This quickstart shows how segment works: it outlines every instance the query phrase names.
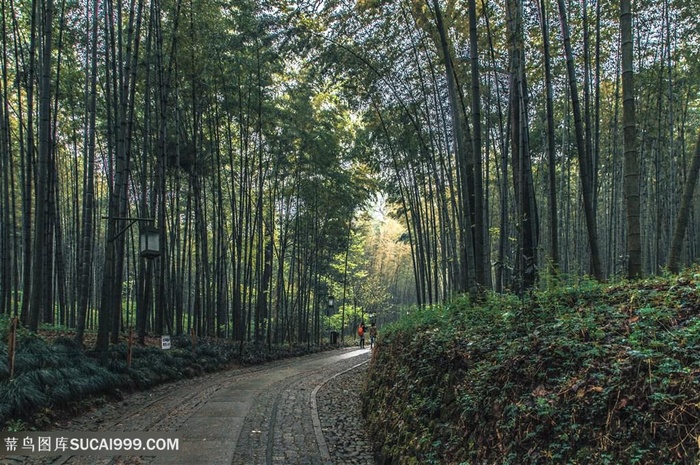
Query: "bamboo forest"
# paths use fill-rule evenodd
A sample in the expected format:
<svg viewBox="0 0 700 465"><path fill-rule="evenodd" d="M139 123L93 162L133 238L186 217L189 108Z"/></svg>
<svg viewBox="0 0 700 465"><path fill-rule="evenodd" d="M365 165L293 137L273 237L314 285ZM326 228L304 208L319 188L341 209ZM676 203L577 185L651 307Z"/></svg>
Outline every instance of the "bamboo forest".
<svg viewBox="0 0 700 465"><path fill-rule="evenodd" d="M270 344L321 344L333 329L345 338L361 319L391 321L411 307L430 307L464 293L477 300L487 292L523 295L554 282L601 281L659 275L691 266L700 254L699 204L694 190L700 167L700 30L696 3L681 0L597 1L386 0L326 1L247 0L0 0L2 37L0 95L0 312L34 333L45 325L67 329L100 353L132 329L138 335L184 334Z"/></svg>

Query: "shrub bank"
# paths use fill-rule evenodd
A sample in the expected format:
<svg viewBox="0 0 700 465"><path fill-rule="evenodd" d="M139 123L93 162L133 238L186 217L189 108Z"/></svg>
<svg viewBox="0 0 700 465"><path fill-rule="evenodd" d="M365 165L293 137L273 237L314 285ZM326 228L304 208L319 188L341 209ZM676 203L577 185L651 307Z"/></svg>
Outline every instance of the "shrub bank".
<svg viewBox="0 0 700 465"><path fill-rule="evenodd" d="M700 433L700 275L689 273L681 276L608 286L586 283L579 287L537 293L522 301L511 296L489 296L482 306L472 306L464 298L447 306L418 312L394 327L384 328L379 347L373 358L363 394L363 410L381 463L412 464L687 464L698 465Z"/></svg>
<svg viewBox="0 0 700 465"><path fill-rule="evenodd" d="M189 337L172 337L172 349L164 350L150 346L132 346L132 366L127 366L127 347L125 343L114 345L109 348L108 365L102 365L95 354L85 351L70 338L60 336L51 342L24 330L18 331L14 378L9 380L8 352L6 332L9 322L5 318L0 323L0 384L0 429L25 429L43 426L59 413L78 413L101 397L119 397L122 391L144 390L166 382L195 377L234 365L253 365L321 350L318 346L267 347L221 339L200 339L194 351Z"/></svg>

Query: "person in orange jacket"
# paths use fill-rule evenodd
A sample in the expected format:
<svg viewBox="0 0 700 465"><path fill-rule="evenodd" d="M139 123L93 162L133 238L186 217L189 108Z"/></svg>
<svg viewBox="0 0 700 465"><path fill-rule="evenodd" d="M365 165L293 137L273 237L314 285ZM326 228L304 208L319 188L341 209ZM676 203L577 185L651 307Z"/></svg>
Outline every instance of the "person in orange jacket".
<svg viewBox="0 0 700 465"><path fill-rule="evenodd" d="M365 325L362 321L358 327L358 332L360 348L364 350L365 340Z"/></svg>

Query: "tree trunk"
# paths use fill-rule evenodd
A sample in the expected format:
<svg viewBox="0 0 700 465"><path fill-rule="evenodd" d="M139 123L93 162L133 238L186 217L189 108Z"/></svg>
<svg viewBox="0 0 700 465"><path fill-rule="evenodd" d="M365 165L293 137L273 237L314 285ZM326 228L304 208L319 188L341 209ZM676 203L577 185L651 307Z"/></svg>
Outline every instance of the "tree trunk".
<svg viewBox="0 0 700 465"><path fill-rule="evenodd" d="M30 325L30 304L32 292L32 255L33 251L32 224L32 186L35 182L33 174L33 157L36 149L34 116L35 110L36 53L38 46L38 27L40 15L39 8L41 1L33 0L32 5L28 73L26 84L26 123L19 126L19 132L21 136L26 133L26 146L21 149L22 157L20 157L22 185L22 210L23 214L22 221L23 257L22 293L21 320L26 325ZM21 81L17 79L17 92L19 96L20 118L22 117L21 95L25 89L21 89ZM15 42L15 55L19 54L20 50ZM22 143L25 137L20 137ZM16 16L13 22L17 22Z"/></svg>
<svg viewBox="0 0 700 465"><path fill-rule="evenodd" d="M698 138L696 142L695 150L690 169L688 173L681 200L681 204L676 218L671 246L669 253L668 268L673 273L678 273L680 268L680 257L683 243L690 216L690 209L695 188L700 170L700 132L698 132Z"/></svg>
<svg viewBox="0 0 700 465"><path fill-rule="evenodd" d="M571 47L568 20L564 0L558 0L560 20L564 44L572 107L574 118L576 141L579 162L579 166L587 231L590 250L591 267L594 278L600 281L604 280L604 274L600 258L597 229L596 214L594 207L593 179L592 166L586 147L581 113L573 55Z"/></svg>
<svg viewBox="0 0 700 465"><path fill-rule="evenodd" d="M532 179L527 118L527 87L524 71L524 54L522 14L521 5L516 0L508 0L507 5L508 31L508 39L510 59L510 102L511 132L511 150L514 188L517 201L520 235L520 251L518 261L518 267L522 281L517 291L523 292L532 288L536 282L538 274L537 268L538 224Z"/></svg>
<svg viewBox="0 0 700 465"><path fill-rule="evenodd" d="M131 3L123 68L117 60L122 56L121 43L115 44L115 37L123 37L122 24L117 24L119 35L110 14L107 14L106 32L108 36L107 58L111 81L107 87L107 101L111 103L113 122L116 133L112 147L115 159L113 177L109 200L105 247L105 262L96 346L96 350L105 362L111 334L112 343L117 341L121 312L122 277L123 271L125 243L124 235L130 224L123 220L128 214L128 191L131 151L131 122L133 117L135 76L142 15L143 0L138 3L138 11L134 15L134 2ZM108 0L106 5L108 13L113 10L112 0Z"/></svg>
<svg viewBox="0 0 700 465"><path fill-rule="evenodd" d="M2 75L0 77L2 84L2 93L0 97L0 169L2 184L0 218L0 315L11 315L12 295L16 288L13 279L13 263L16 263L17 257L13 252L15 224L15 206L10 197L14 198L14 180L12 181L14 170L11 153L10 122L10 110L8 86L9 78L7 41L3 40L0 51ZM9 16L6 6L6 2L2 0L0 6L1 37L7 37L7 20Z"/></svg>
<svg viewBox="0 0 700 465"><path fill-rule="evenodd" d="M462 176L461 197L467 226L464 230L464 235L462 242L464 257L464 268L466 272L466 289L474 298L477 292L476 269L476 261L474 245L474 236L471 226L472 209L470 204L469 187L469 182L467 170L467 151L462 132L462 122L460 116L453 65L446 32L438 0L433 0L433 7L439 34L445 69L452 120L453 135L456 158Z"/></svg>
<svg viewBox="0 0 700 465"><path fill-rule="evenodd" d="M548 190L550 230L550 264L552 273L556 275L559 265L559 250L558 211L556 188L555 128L554 119L552 78L550 52L549 23L545 0L539 0L544 53L545 82L546 96L547 140L548 182Z"/></svg>
<svg viewBox="0 0 700 465"><path fill-rule="evenodd" d="M79 281L77 319L77 324L75 340L82 345L90 296L92 269L92 255L94 231L93 221L94 217L94 176L95 144L97 81L97 42L99 1L96 0L93 7L92 16L91 55L89 95L87 101L88 124L86 130L86 144L85 155L82 219L81 247L78 273Z"/></svg>
<svg viewBox="0 0 700 465"><path fill-rule="evenodd" d="M43 19L43 47L41 61L39 123L39 144L37 168L37 177L35 198L37 203L35 211L31 296L28 328L33 331L38 330L39 317L46 309L45 293L51 281L47 282L48 270L45 265L46 255L46 230L49 226L47 220L49 216L49 174L52 145L51 138L51 102L50 93L51 87L53 8L53 0L46 0L44 4Z"/></svg>
<svg viewBox="0 0 700 465"><path fill-rule="evenodd" d="M473 178L474 182L474 237L476 277L477 284L481 286L487 286L491 281L488 249L487 244L487 235L484 204L482 169L482 139L481 116L480 74L478 49L477 14L475 0L468 0L470 41L470 52L472 95L473 148L474 166Z"/></svg>
<svg viewBox="0 0 700 465"><path fill-rule="evenodd" d="M628 257L627 274L628 278L638 278L641 274L641 236L640 232L639 155L637 149L637 136L635 102L635 93L633 75L633 48L631 0L620 0L620 16L622 59L623 124L624 154L624 188L626 208L627 228L627 253Z"/></svg>

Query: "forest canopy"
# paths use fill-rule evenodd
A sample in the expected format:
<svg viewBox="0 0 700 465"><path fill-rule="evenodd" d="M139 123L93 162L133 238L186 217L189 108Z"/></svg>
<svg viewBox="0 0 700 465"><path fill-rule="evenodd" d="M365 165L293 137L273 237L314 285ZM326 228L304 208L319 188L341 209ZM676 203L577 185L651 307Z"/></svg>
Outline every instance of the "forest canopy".
<svg viewBox="0 0 700 465"><path fill-rule="evenodd" d="M362 0L355 2L321 2L178 0L0 1L2 40L0 115L0 314L17 317L33 332L43 324L69 327L81 343L86 331L97 331L96 349L101 353L129 327L140 334L195 334L269 343L320 343L334 329L344 334L364 318L392 319L403 306L440 303L460 293L522 292L555 279L636 277L694 263L700 244L694 186L700 166L697 25L693 5L679 1L566 2ZM156 259L140 256L139 232L157 230L160 249Z"/></svg>

